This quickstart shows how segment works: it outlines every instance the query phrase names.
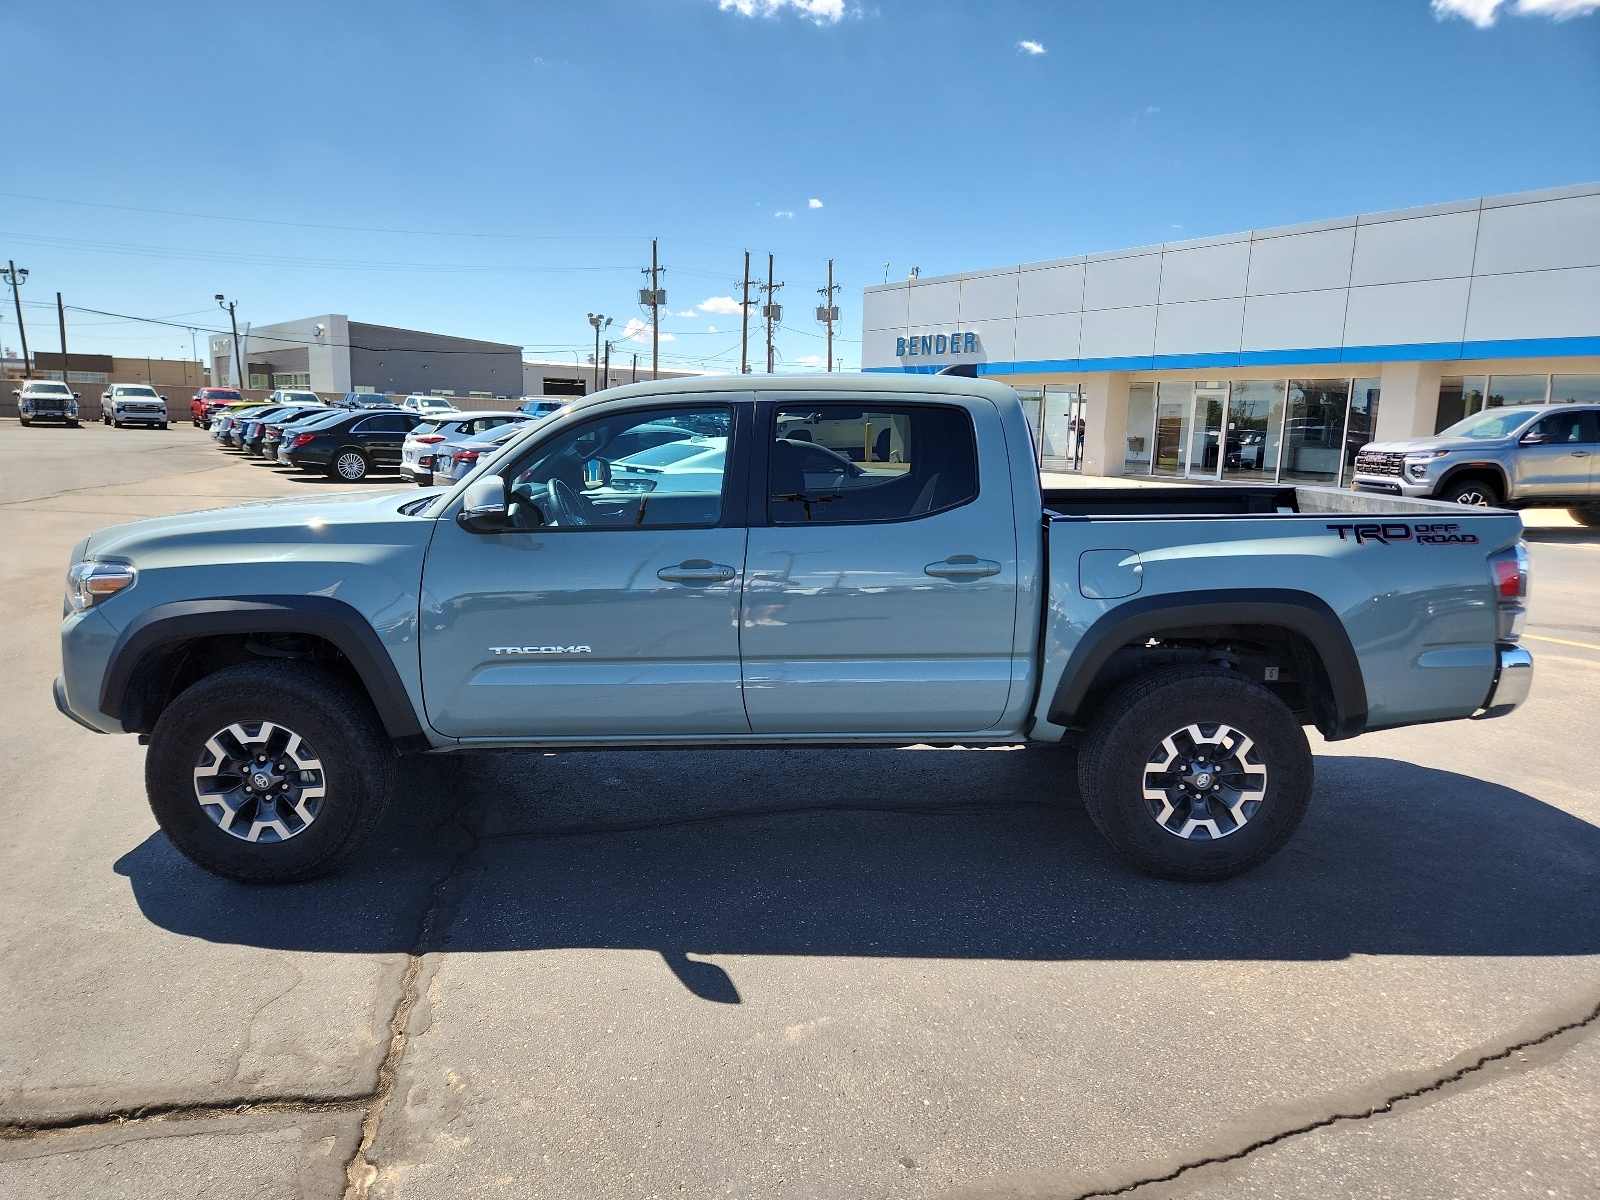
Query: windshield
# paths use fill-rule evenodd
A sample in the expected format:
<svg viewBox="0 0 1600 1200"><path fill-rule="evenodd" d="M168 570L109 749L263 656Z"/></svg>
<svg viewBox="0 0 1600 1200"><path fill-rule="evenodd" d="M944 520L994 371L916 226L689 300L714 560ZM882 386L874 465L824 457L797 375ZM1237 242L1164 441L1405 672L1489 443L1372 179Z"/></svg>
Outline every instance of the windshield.
<svg viewBox="0 0 1600 1200"><path fill-rule="evenodd" d="M1478 413L1446 428L1437 436L1448 438L1467 438L1477 440L1496 440L1510 436L1537 414L1538 410L1522 409L1501 409Z"/></svg>
<svg viewBox="0 0 1600 1200"><path fill-rule="evenodd" d="M145 387L123 386L115 389L114 394L119 397L129 397L158 398L158 394L151 388Z"/></svg>
<svg viewBox="0 0 1600 1200"><path fill-rule="evenodd" d="M202 398L207 399L232 400L237 401L243 399L242 394L236 391L217 389L207 389L202 392Z"/></svg>
<svg viewBox="0 0 1600 1200"><path fill-rule="evenodd" d="M65 384L43 383L28 384L26 390L36 393L51 395L71 395L70 390Z"/></svg>

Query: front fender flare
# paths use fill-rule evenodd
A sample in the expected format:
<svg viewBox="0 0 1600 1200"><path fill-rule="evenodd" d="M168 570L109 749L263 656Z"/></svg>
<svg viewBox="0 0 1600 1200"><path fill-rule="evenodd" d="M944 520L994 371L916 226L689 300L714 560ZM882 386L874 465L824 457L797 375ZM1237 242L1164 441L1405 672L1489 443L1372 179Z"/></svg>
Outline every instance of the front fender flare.
<svg viewBox="0 0 1600 1200"><path fill-rule="evenodd" d="M396 666L371 624L350 604L324 596L272 595L201 599L160 604L140 614L121 632L110 654L103 677L98 706L100 711L121 721L127 689L141 661L158 647L199 637L259 633L300 633L322 637L342 651L360 678L390 738L405 748L425 748L430 744Z"/></svg>

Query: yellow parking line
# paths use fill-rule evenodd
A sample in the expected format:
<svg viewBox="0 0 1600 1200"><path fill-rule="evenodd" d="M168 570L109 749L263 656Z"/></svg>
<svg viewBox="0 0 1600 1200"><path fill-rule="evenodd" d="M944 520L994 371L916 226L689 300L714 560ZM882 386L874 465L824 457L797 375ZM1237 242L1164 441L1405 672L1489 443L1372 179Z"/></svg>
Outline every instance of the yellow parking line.
<svg viewBox="0 0 1600 1200"><path fill-rule="evenodd" d="M1524 637L1529 639L1582 648L1594 651L1600 651L1600 645L1524 633Z"/></svg>

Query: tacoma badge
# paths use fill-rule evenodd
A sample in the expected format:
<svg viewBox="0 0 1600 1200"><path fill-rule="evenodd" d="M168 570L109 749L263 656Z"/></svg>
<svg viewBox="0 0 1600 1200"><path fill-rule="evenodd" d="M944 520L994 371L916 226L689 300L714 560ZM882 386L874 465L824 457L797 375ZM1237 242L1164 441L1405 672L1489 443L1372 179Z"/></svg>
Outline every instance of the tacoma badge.
<svg viewBox="0 0 1600 1200"><path fill-rule="evenodd" d="M495 655L538 655L561 654L585 654L592 653L592 648L587 645L571 645L567 646L547 645L545 646L514 646L490 647L491 652Z"/></svg>

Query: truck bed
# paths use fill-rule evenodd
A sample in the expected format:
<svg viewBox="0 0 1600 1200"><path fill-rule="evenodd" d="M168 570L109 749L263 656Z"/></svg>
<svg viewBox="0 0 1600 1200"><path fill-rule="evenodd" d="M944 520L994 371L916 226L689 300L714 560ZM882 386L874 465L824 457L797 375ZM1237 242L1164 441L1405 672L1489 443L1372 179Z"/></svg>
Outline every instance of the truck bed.
<svg viewBox="0 0 1600 1200"><path fill-rule="evenodd" d="M1280 514L1435 514L1446 511L1461 517L1502 511L1474 508L1432 500L1397 497L1325 487L1282 485L1249 485L1231 486L1176 484L1169 486L1124 488L1105 487L1045 489L1041 492L1046 519L1122 517L1179 517L1254 516Z"/></svg>

